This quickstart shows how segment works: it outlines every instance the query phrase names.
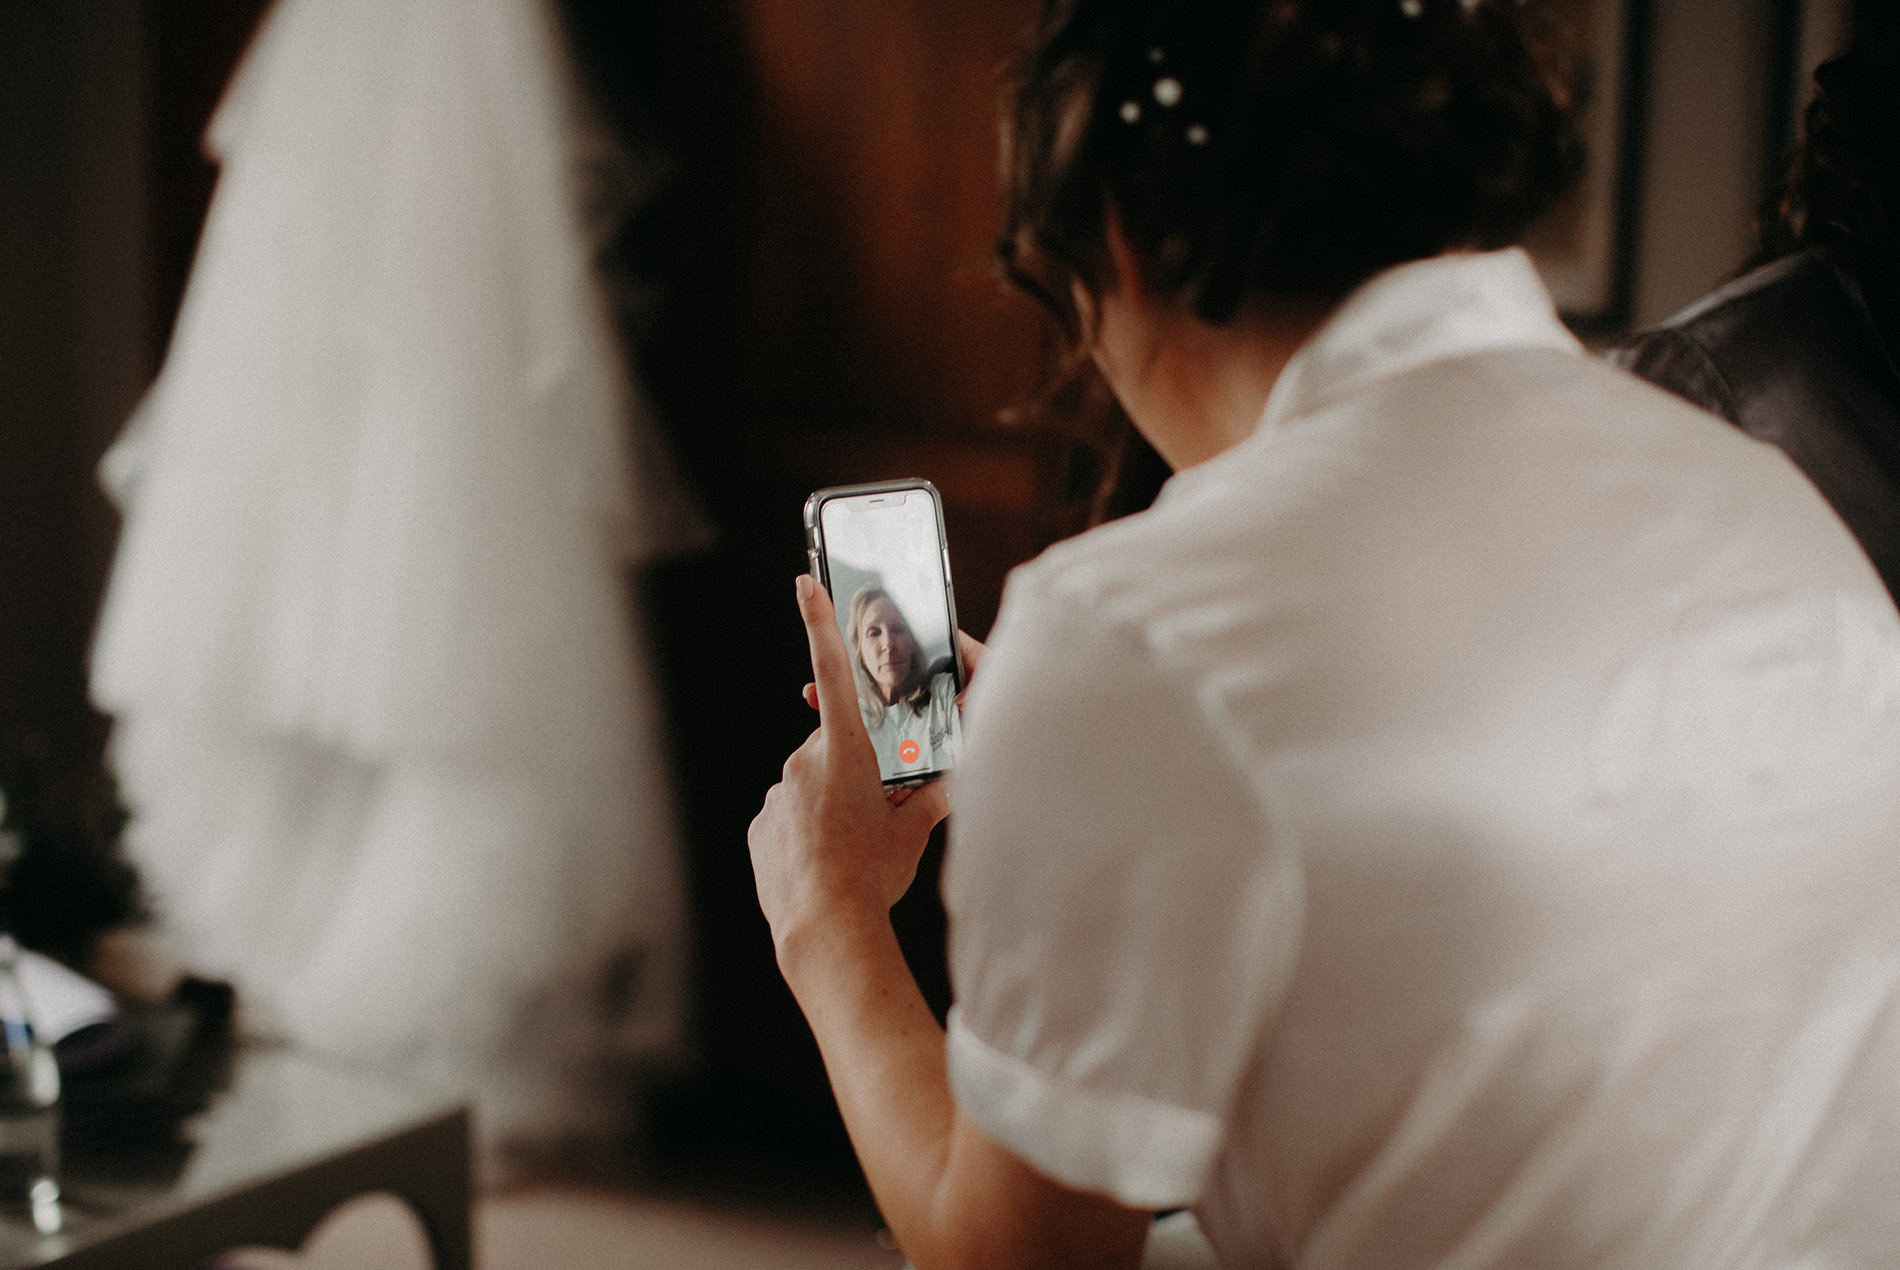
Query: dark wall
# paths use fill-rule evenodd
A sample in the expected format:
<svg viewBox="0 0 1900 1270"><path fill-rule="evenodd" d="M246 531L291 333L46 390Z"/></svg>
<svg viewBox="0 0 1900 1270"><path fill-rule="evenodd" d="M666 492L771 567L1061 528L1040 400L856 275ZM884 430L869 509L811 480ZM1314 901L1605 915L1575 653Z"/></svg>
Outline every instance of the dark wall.
<svg viewBox="0 0 1900 1270"><path fill-rule="evenodd" d="M641 372L718 539L709 550L652 571L645 589L656 636L687 830L699 949L699 1082L662 1114L661 1136L676 1145L795 1154L842 1150L816 1050L777 971L751 882L744 832L786 756L816 722L798 696L809 672L791 584L805 566L798 512L807 493L822 485L906 475L927 476L944 491L963 624L978 635L989 628L1005 572L1074 522L1056 487L1065 447L1051 434L999 425L995 416L1035 386L1048 351L1037 315L999 290L988 261L995 232L995 68L1035 9L1032 0L987 0L950 6L921 0L669 0L641 5L567 0L569 25L606 114L666 175L613 260L650 300L630 316ZM901 935L935 1003L947 1004L933 849L918 888L898 914Z"/></svg>
<svg viewBox="0 0 1900 1270"><path fill-rule="evenodd" d="M77 244L75 216L79 201L79 49L84 30L71 5L0 5L0 240L0 545L0 722L45 734L65 752L84 751L93 740L90 723L73 705L84 694L79 660L86 636L85 566L79 469L83 466L73 267Z"/></svg>
<svg viewBox="0 0 1900 1270"><path fill-rule="evenodd" d="M187 271L214 173L199 151L198 136L265 0L100 0L83 5L47 3L0 5L0 735L30 734L60 771L94 766L106 727L85 703L85 654L118 523L95 478L98 461L156 370Z"/></svg>

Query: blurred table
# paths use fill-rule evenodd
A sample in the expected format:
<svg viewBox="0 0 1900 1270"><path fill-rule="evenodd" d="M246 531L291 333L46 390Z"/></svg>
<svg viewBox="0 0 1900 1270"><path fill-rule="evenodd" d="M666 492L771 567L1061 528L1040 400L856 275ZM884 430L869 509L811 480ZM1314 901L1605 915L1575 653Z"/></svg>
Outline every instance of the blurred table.
<svg viewBox="0 0 1900 1270"><path fill-rule="evenodd" d="M63 1270L199 1270L222 1252L248 1245L295 1250L326 1215L352 1196L388 1191L412 1207L427 1232L438 1270L470 1270L470 1126L467 1105L353 1061L274 1047L241 1049L233 1056L228 1080L204 1109L166 1142L112 1142L102 1147L69 1138L62 1184L65 1226L58 1234L41 1235L22 1217L0 1217L0 1269L53 1267Z"/></svg>

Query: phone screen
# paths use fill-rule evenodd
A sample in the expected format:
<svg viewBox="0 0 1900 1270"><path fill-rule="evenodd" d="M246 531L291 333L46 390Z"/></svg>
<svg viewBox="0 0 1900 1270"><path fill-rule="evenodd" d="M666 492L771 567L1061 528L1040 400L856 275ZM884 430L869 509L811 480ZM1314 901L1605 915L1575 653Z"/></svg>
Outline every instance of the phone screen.
<svg viewBox="0 0 1900 1270"><path fill-rule="evenodd" d="M827 578L851 664L860 709L886 783L912 783L952 770L960 747L960 721L955 699L962 685L955 647L954 609L937 501L928 487L819 495L818 516Z"/></svg>

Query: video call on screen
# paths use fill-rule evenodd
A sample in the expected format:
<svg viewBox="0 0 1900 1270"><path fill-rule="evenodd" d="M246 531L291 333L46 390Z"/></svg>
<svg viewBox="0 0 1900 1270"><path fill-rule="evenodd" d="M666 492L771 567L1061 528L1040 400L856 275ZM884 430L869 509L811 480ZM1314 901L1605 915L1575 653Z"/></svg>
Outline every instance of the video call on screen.
<svg viewBox="0 0 1900 1270"><path fill-rule="evenodd" d="M867 635L860 650L852 631L854 597L884 597L859 607L860 625L877 635L894 625L915 642L913 669L893 689L902 699L885 707L877 700L864 708L884 779L893 780L945 771L953 764L958 728L944 697L955 693L931 683L953 665L954 636L946 597L936 508L927 491L899 491L831 498L823 503L819 512L831 592L846 645L861 660L856 668L861 704L877 683L875 642ZM872 718L874 712L891 714L888 720Z"/></svg>

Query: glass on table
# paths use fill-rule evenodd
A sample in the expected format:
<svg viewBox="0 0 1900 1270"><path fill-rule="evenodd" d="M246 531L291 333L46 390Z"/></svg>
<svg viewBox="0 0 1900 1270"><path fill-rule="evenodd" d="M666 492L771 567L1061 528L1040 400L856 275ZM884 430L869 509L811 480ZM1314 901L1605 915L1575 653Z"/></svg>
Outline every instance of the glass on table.
<svg viewBox="0 0 1900 1270"><path fill-rule="evenodd" d="M58 1232L62 1224L59 1183L60 1077L54 1051L36 1024L32 1003L21 979L19 945L11 934L0 930L0 1211L24 1214L42 1235Z"/></svg>

